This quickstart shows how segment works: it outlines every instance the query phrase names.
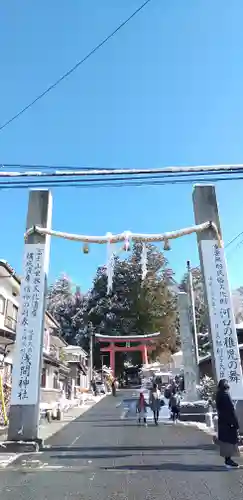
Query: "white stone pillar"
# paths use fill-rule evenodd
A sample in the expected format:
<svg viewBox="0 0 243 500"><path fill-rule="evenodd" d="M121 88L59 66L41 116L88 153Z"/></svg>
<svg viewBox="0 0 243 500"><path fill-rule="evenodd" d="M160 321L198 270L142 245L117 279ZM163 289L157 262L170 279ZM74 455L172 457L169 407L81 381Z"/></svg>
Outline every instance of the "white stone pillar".
<svg viewBox="0 0 243 500"><path fill-rule="evenodd" d="M242 370L236 329L226 263L224 248L220 247L214 231L209 229L197 234L201 267L203 275L205 288L205 297L208 310L209 326L212 348L212 360L215 372L217 382L224 378L228 380L232 399L237 400L243 400L243 387ZM193 195L195 219L197 224L211 220L216 224L220 233L220 226L215 187L211 185L198 185L194 187Z"/></svg>
<svg viewBox="0 0 243 500"><path fill-rule="evenodd" d="M44 328L44 319L47 276L49 265L50 237L41 235L35 232L28 237L24 247L24 258L20 294L20 301L13 364L12 389L8 435L8 441L38 441L39 419L40 381L41 377ZM40 191L30 190L27 220L27 229L37 226L51 229L52 199L50 191L46 190Z"/></svg>
<svg viewBox="0 0 243 500"><path fill-rule="evenodd" d="M193 335L191 330L189 312L189 299L187 294L181 291L178 295L178 304L179 312L180 330L181 346L183 355L184 377L184 381L186 397L186 401L191 402L198 400L197 389L197 366L195 356L195 349Z"/></svg>

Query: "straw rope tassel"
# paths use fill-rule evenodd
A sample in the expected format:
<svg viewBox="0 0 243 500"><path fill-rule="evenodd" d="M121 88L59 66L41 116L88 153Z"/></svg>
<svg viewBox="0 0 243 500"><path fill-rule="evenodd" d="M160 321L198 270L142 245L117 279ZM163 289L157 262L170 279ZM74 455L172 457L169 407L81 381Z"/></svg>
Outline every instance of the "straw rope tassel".
<svg viewBox="0 0 243 500"><path fill-rule="evenodd" d="M112 239L112 235L111 233L107 233L107 294L108 294L112 292L113 283L114 269L114 255L112 249L112 245L111 241Z"/></svg>
<svg viewBox="0 0 243 500"><path fill-rule="evenodd" d="M141 264L142 276L142 280L144 280L147 274L147 248L145 243L144 242L142 246L141 259Z"/></svg>

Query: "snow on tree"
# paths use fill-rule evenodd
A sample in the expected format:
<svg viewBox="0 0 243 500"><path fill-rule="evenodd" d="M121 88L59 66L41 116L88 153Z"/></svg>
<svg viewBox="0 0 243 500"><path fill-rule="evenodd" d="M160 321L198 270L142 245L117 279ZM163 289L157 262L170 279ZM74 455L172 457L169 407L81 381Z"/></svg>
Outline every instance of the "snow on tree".
<svg viewBox="0 0 243 500"><path fill-rule="evenodd" d="M200 381L200 383L198 387L198 392L201 398L205 400L207 400L211 399L212 401L215 399L216 387L215 381L212 378L205 375Z"/></svg>
<svg viewBox="0 0 243 500"><path fill-rule="evenodd" d="M147 273L144 281L142 277L141 258L142 244L136 243L124 258L115 257L113 283L111 292L107 295L107 271L105 266L98 268L91 289L87 294L83 295L78 287L74 292L72 282L65 276L61 276L49 289L47 304L49 312L56 318L60 325L63 337L71 344L78 344L88 351L91 330L96 333L125 336L130 334L139 335L160 332L154 356L160 356L161 352L170 354L176 351L176 331L177 325L176 294L172 291L173 285L173 272L168 268L168 264L162 252L152 245L147 245ZM94 348L95 362L99 363L99 343Z"/></svg>
<svg viewBox="0 0 243 500"><path fill-rule="evenodd" d="M90 331L89 327L90 327L88 320L87 305L87 298L88 294L85 295L81 293L80 288L76 286L76 290L73 294L72 305L70 309L70 315L72 319L71 323L72 325L72 330L74 334L75 342L78 346L79 345L88 352L89 348L90 338Z"/></svg>
<svg viewBox="0 0 243 500"><path fill-rule="evenodd" d="M152 333L160 331L157 352L164 350L175 352L176 310L175 296L170 292L171 273L168 273L167 262L162 252L152 245L147 245L147 273L146 278L142 280L141 260L142 244L136 243L127 259L123 260L115 256L113 283L112 292L107 296L107 284L106 267L98 268L87 303L88 316L96 332L124 336L131 334L139 335Z"/></svg>
<svg viewBox="0 0 243 500"><path fill-rule="evenodd" d="M202 275L200 268L193 268L192 271L192 277L194 296L196 317L197 331L203 333L207 332L208 327L207 322L207 309L204 298L204 287ZM180 287L181 290L189 294L188 281L188 273L185 273L181 282Z"/></svg>
<svg viewBox="0 0 243 500"><path fill-rule="evenodd" d="M202 333L198 332L197 334L198 340L198 344L199 356L202 357L207 355L210 354L211 350L208 332Z"/></svg>
<svg viewBox="0 0 243 500"><path fill-rule="evenodd" d="M204 287L202 274L200 268L194 268L192 271L193 286L194 294L197 327L198 339L199 355L204 356L210 353L210 344L208 332L208 328L207 309L204 298ZM243 321L243 287L239 287L238 289L232 291L232 299L233 307L236 323L239 323ZM188 275L186 272L180 284L180 289L188 293Z"/></svg>
<svg viewBox="0 0 243 500"><path fill-rule="evenodd" d="M73 291L74 287L70 279L67 276L63 275L57 279L55 283L50 286L47 297L47 309L53 316L60 325L61 334L68 343L81 345L82 347L87 348L86 333L86 328L84 323L85 313L86 297L82 295L79 288L77 288Z"/></svg>
<svg viewBox="0 0 243 500"><path fill-rule="evenodd" d="M208 334L208 326L207 307L205 303L204 296L204 287L202 275L200 268L193 268L192 271L192 280L193 284L194 298L196 318L196 324L198 340L199 354L201 356L207 355L210 351L210 344ZM185 273L182 280L180 284L180 289L185 292L189 294L188 281L188 273Z"/></svg>
<svg viewBox="0 0 243 500"><path fill-rule="evenodd" d="M72 299L72 284L70 280L67 276L63 275L57 279L54 284L52 284L49 288L47 296L47 304L48 310L54 317L61 309L66 307L66 306Z"/></svg>

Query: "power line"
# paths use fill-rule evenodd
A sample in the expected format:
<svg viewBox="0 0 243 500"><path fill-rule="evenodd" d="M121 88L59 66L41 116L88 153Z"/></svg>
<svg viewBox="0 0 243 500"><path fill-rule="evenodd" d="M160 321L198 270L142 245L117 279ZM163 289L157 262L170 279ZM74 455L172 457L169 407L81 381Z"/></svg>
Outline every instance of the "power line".
<svg viewBox="0 0 243 500"><path fill-rule="evenodd" d="M26 169L37 170L35 169L42 170L69 170L74 171L78 170L82 171L84 170L91 171L96 169L96 167L82 166L77 166L61 165L55 166L57 165L26 164L18 164L20 163L12 164L4 162L0 164L0 169L7 169L11 168ZM110 167L106 167L106 170L115 170L114 168ZM99 170L103 169L101 167L97 167L98 171Z"/></svg>
<svg viewBox="0 0 243 500"><path fill-rule="evenodd" d="M137 169L127 168L119 169L121 168L103 167L79 166L70 165L30 164L12 163L8 163L2 162L0 165L0 171L6 169L17 168L22 170L25 169L29 169L32 171L38 170L39 171L45 170L58 171L70 171L70 173L78 171L88 171L92 173L97 171L101 173L106 172L117 173L122 172L123 174L127 173L130 174L157 172L165 172L169 171L173 173L180 172L203 172L210 171L215 172L215 171L219 172L220 170L228 172L243 169L243 164L232 164L212 165L186 166L182 167L178 166L167 166L156 169L152 168L148 169Z"/></svg>
<svg viewBox="0 0 243 500"><path fill-rule="evenodd" d="M231 253L227 257L228 260L232 258L240 247L241 247L243 243L243 239L235 246L237 247L233 248Z"/></svg>
<svg viewBox="0 0 243 500"><path fill-rule="evenodd" d="M197 182L202 182L202 179L194 177L194 173L190 171L183 175L178 174L174 175L170 174L166 175L150 175L149 180L145 177L137 175L133 177L128 176L129 182L127 182L127 178L113 177L104 182L102 178L70 179L66 178L62 179L45 179L40 181L35 179L25 180L19 180L17 172L17 179L13 180L0 182L0 189L22 189L48 187L90 188L127 187L132 187L155 186L171 184L189 184ZM243 177L238 176L224 177L210 177L210 182L220 182L230 180L243 180ZM232 240L228 242L224 249L226 249L238 239L243 234L243 230L235 236ZM197 176L215 174L215 170L207 172L203 170L200 172L196 171ZM28 165L13 164L8 164L4 167L25 167ZM79 167L86 170L91 169L87 173L88 176L93 175L93 171L92 167ZM237 167L238 171L239 172L243 173L243 169L240 164L236 166L230 166L228 168ZM118 173L118 169L115 170L111 169L112 173ZM71 167L63 166L65 167L57 167L66 169ZM191 167L195 169L207 167ZM221 168L221 166L215 166L216 172L218 167ZM164 172L168 169L158 170ZM133 176L137 171L132 171ZM27 166L31 168L35 166L31 165ZM124 169L122 173L128 173ZM156 170L149 170L149 172L153 172ZM42 168L49 168L46 165ZM143 170L139 170L138 172L144 172ZM35 167L38 168L41 166L37 165ZM98 171L102 172L102 168ZM182 177L178 179L174 177ZM176 171L177 173L177 167L175 167ZM38 178L40 175L38 172ZM159 179L165 179L162 181Z"/></svg>
<svg viewBox="0 0 243 500"><path fill-rule="evenodd" d="M225 246L225 250L229 248L239 237L243 235L243 231L242 231L239 233L230 240ZM237 244L235 248L229 249L232 250L234 252L240 248L240 247L243 243L243 239L242 238L238 244ZM227 260L229 260L229 256L230 257L235 254L229 251L230 255L227 255ZM200 265L195 267L191 270L200 270Z"/></svg>
<svg viewBox="0 0 243 500"><path fill-rule="evenodd" d="M196 182L224 180L229 180L225 173L222 172L223 177L215 176L215 172L197 172L195 178L195 173L174 174L170 173L166 174L144 175L137 175L133 174L127 175L126 174L113 176L114 172L112 172L110 176L105 177L105 181L107 183L117 181L121 181L125 183L128 181L132 183L135 181L144 181L145 184L152 180L159 180L164 179L168 181L172 179L176 181L181 180L186 183L189 178L191 182ZM26 182L32 183L36 182L38 183L49 184L50 182L54 182L66 184L68 181L77 182L84 184L91 181L99 183L100 182L104 182L103 176L94 176L93 171L85 172L85 177L71 174L66 176L66 171L64 177L61 175L53 175L45 172L46 176L41 173L37 172L37 175L32 175L32 171L26 175L20 176L18 172L16 172L17 176L10 176L10 181L5 180L8 184ZM240 179L239 175L230 178L231 180ZM243 174L243 168L236 173ZM4 172L1 178L5 178ZM44 180L38 180L43 176ZM23 181L27 177L29 178Z"/></svg>
<svg viewBox="0 0 243 500"><path fill-rule="evenodd" d="M153 0L147 0L139 7L123 22L112 32L106 37L87 54L71 68L57 80L44 91L36 97L36 98L14 115L2 125L0 127L0 131L7 127L10 124L18 118L45 96L55 88L63 81L67 78L100 49L124 27L140 12L144 9L146 5Z"/></svg>
<svg viewBox="0 0 243 500"><path fill-rule="evenodd" d="M236 235L233 239L229 241L225 247L226 248L227 248L236 241L239 237L243 235L243 231L242 231Z"/></svg>
<svg viewBox="0 0 243 500"><path fill-rule="evenodd" d="M79 188L87 188L91 189L96 188L110 188L133 187L156 186L168 185L185 184L189 185L193 183L203 183L208 182L208 179L193 178L187 179L188 178L172 179L170 178L162 180L156 180L144 179L143 181L139 181L135 178L134 180L120 179L114 182L114 179L103 181L103 179L91 180L93 179L72 179L64 178L66 179L34 180L21 180L7 181L0 182L0 189L19 189L60 187ZM223 177L218 177L210 178L210 181L214 183L232 180L243 180L243 176L238 176L229 178Z"/></svg>
<svg viewBox="0 0 243 500"><path fill-rule="evenodd" d="M135 169L114 169L98 168L90 169L90 168L82 170L65 170L39 171L35 170L19 171L14 171L0 170L0 178L9 177L7 178L34 177L82 177L94 175L103 176L124 175L128 176L133 175L171 174L175 175L195 173L193 174L203 173L208 175L212 173L235 174L243 172L243 164L237 164L231 165L190 166L179 167L177 166L173 166L157 168ZM5 168L3 164L1 168Z"/></svg>
<svg viewBox="0 0 243 500"><path fill-rule="evenodd" d="M243 242L243 238L242 237L235 247L232 248L231 247L227 256L228 261L229 260L234 256L238 249L242 246ZM242 231L236 235L226 246L225 248L227 248L233 244L239 237L243 235L243 231Z"/></svg>
<svg viewBox="0 0 243 500"><path fill-rule="evenodd" d="M202 183L203 182L201 178L195 178L192 173L188 173L188 175L181 175L181 178L175 180L174 175L149 176L149 178L138 176L129 179L112 178L108 179L104 182L102 178L88 179L78 178L80 179L70 179L66 178L62 179L26 180L15 179L14 181L6 181L0 182L0 189L23 189L49 187L90 188L104 188L117 187L115 188L128 187L159 186L170 184L190 184L198 182ZM210 181L215 183L224 181L243 180L243 176L234 176L229 177L224 175L224 177L210 177ZM232 245L243 233L243 230L225 245L225 249ZM235 250L243 244L243 238L237 245ZM207 174L207 172L197 172L197 175ZM192 269L200 269L200 265ZM243 174L243 169L240 170ZM139 182L138 179L142 179ZM205 180L207 183L208 179ZM212 174L216 172L211 172Z"/></svg>
<svg viewBox="0 0 243 500"><path fill-rule="evenodd" d="M227 254L227 258L228 262L230 260L232 256L234 256L236 251L240 248L243 243L243 239L241 239L237 244L235 247L229 249L229 251ZM228 242L225 246L225 250L227 250L231 245L235 243L238 238L243 235L243 231L241 231Z"/></svg>

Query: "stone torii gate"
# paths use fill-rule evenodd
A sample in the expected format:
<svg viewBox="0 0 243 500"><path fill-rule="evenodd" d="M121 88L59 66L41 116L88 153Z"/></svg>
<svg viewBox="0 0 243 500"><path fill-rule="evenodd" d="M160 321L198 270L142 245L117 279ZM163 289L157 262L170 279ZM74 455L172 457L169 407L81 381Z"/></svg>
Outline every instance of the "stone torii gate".
<svg viewBox="0 0 243 500"><path fill-rule="evenodd" d="M105 335L101 334L95 334L96 340L101 343L108 343L108 346L100 348L101 352L108 352L110 355L110 367L112 371L113 376L115 376L115 352L134 352L140 351L142 355L142 364L148 364L148 352L155 350L156 346L149 343L154 340L159 336L160 332L156 332L156 333L145 335L116 336ZM140 345L130 345L135 343ZM125 343L125 346L120 345Z"/></svg>

